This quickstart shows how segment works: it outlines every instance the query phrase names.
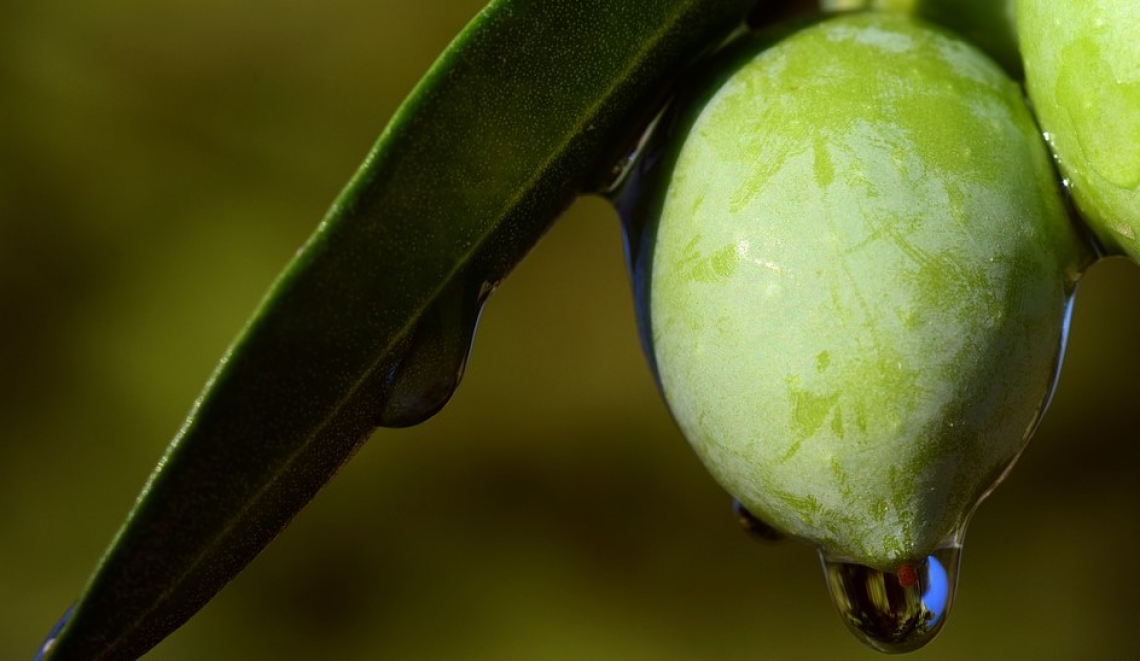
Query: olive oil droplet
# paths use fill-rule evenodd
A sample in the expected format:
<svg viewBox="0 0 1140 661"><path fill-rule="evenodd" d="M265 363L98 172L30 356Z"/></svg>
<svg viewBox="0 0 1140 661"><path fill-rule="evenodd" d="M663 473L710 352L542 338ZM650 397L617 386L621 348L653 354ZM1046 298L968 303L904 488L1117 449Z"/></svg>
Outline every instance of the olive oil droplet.
<svg viewBox="0 0 1140 661"><path fill-rule="evenodd" d="M914 651L929 643L941 629L951 608L955 594L961 549L957 544L937 550L926 558L901 564L892 571L884 571L820 553L830 594L844 622L856 637L872 648L885 653L902 653Z"/></svg>
<svg viewBox="0 0 1140 661"><path fill-rule="evenodd" d="M387 375L387 395L376 422L379 426L393 428L406 427L422 423L440 410L449 400L459 385L474 338L483 303L494 288L494 284L457 278L422 315L412 331L399 359Z"/></svg>
<svg viewBox="0 0 1140 661"><path fill-rule="evenodd" d="M753 539L764 542L778 542L783 540L785 536L769 524L753 514L737 500L733 500L733 510L739 524Z"/></svg>
<svg viewBox="0 0 1140 661"><path fill-rule="evenodd" d="M68 609L57 623L52 628L38 650L36 655L34 661L42 661L49 658L49 654L62 631L70 619L75 609L74 605Z"/></svg>

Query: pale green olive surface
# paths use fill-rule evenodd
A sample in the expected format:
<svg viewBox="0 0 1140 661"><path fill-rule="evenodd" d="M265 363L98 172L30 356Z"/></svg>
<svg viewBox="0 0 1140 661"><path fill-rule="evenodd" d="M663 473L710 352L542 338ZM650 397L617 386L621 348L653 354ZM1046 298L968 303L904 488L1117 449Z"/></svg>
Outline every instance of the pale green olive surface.
<svg viewBox="0 0 1140 661"><path fill-rule="evenodd" d="M1140 263L1140 3L1135 0L1017 0L1018 25L1029 95L1082 216L1110 252L1125 253Z"/></svg>
<svg viewBox="0 0 1140 661"><path fill-rule="evenodd" d="M1013 76L1020 79L1023 74L1015 24L1015 0L821 0L820 7L825 11L847 11L865 9L908 12L922 19L953 31L991 56Z"/></svg>
<svg viewBox="0 0 1140 661"><path fill-rule="evenodd" d="M645 227L634 255L635 277L661 388L683 432L721 486L767 523L849 560L885 569L926 555L958 534L975 505L1020 453L1045 406L1062 352L1068 303L1086 254L1067 217L1045 144L1014 83L974 47L896 13L839 16L793 34L767 49L725 59L733 69L664 121L660 149L640 183Z"/></svg>

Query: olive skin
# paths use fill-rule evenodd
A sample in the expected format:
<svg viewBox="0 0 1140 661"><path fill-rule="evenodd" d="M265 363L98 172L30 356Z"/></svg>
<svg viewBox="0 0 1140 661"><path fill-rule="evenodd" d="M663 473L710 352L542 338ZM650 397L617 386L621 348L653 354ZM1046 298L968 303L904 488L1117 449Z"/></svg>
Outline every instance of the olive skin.
<svg viewBox="0 0 1140 661"><path fill-rule="evenodd" d="M1109 253L1123 253L1140 263L1140 4L1133 0L1018 0L1017 15L1028 90L1038 117L1067 180L1080 213Z"/></svg>
<svg viewBox="0 0 1140 661"><path fill-rule="evenodd" d="M821 0L820 7L826 11L847 11L859 9L871 9L879 11L909 12L921 19L953 31L972 43L992 57L1013 77L1019 80L1024 78L1015 25L1015 0Z"/></svg>
<svg viewBox="0 0 1140 661"><path fill-rule="evenodd" d="M1021 452L1046 404L1059 366L1071 293L1088 255L1069 221L1045 146L1016 84L975 48L900 13L838 15L770 44L761 42L723 55L663 120L623 204L618 204L631 231L631 259L642 330L662 392L683 432L712 474L743 506L776 529L815 544L830 555L888 570L955 540L975 506Z"/></svg>

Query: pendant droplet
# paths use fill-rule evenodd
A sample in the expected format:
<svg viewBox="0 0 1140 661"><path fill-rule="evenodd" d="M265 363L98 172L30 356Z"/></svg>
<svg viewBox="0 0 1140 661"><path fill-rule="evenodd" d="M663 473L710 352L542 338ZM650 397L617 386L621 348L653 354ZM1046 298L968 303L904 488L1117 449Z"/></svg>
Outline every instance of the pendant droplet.
<svg viewBox="0 0 1140 661"><path fill-rule="evenodd" d="M901 564L892 571L884 571L821 553L826 578L832 599L846 625L862 642L879 651L887 653L907 653L921 648L935 637L944 623L954 600L960 557L960 546L954 545L940 549L923 559Z"/></svg>
<svg viewBox="0 0 1140 661"><path fill-rule="evenodd" d="M34 661L42 661L48 657L63 629L70 619L75 609L73 604L64 614L56 624L52 628L38 650L36 655Z"/></svg>
<svg viewBox="0 0 1140 661"><path fill-rule="evenodd" d="M376 422L381 427L399 428L420 424L438 412L449 400L459 385L473 341L483 303L493 289L492 284L457 277L453 284L440 293L434 303L422 312L421 318L411 332L401 358L388 375L388 393Z"/></svg>
<svg viewBox="0 0 1140 661"><path fill-rule="evenodd" d="M738 522L745 531L754 539L765 542L778 542L783 540L785 536L773 527L754 515L738 500L733 500L733 509Z"/></svg>

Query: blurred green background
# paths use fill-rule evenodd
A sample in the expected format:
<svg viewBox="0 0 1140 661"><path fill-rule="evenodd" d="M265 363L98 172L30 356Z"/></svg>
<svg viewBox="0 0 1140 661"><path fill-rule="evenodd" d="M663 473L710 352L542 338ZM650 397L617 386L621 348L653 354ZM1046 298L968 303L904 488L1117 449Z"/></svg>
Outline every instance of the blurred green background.
<svg viewBox="0 0 1140 661"><path fill-rule="evenodd" d="M44 633L72 601L217 360L271 280L315 225L403 97L446 43L482 5L476 0L223 2L216 0L74 2L9 0L0 9L0 537L0 659L29 659ZM605 203L587 199L569 213L488 303L464 384L444 412L418 429L380 432L277 542L196 618L148 656L152 659L876 659L848 634L832 610L813 551L795 544L758 545L736 528L728 501L692 455L658 397L638 347L617 222ZM1140 431L1140 270L1119 259L1094 267L1082 287L1061 386L1043 427L1009 480L978 512L967 540L958 606L941 638L919 656L929 659L1121 659L1134 648L1131 570L1140 551L1137 442Z"/></svg>

